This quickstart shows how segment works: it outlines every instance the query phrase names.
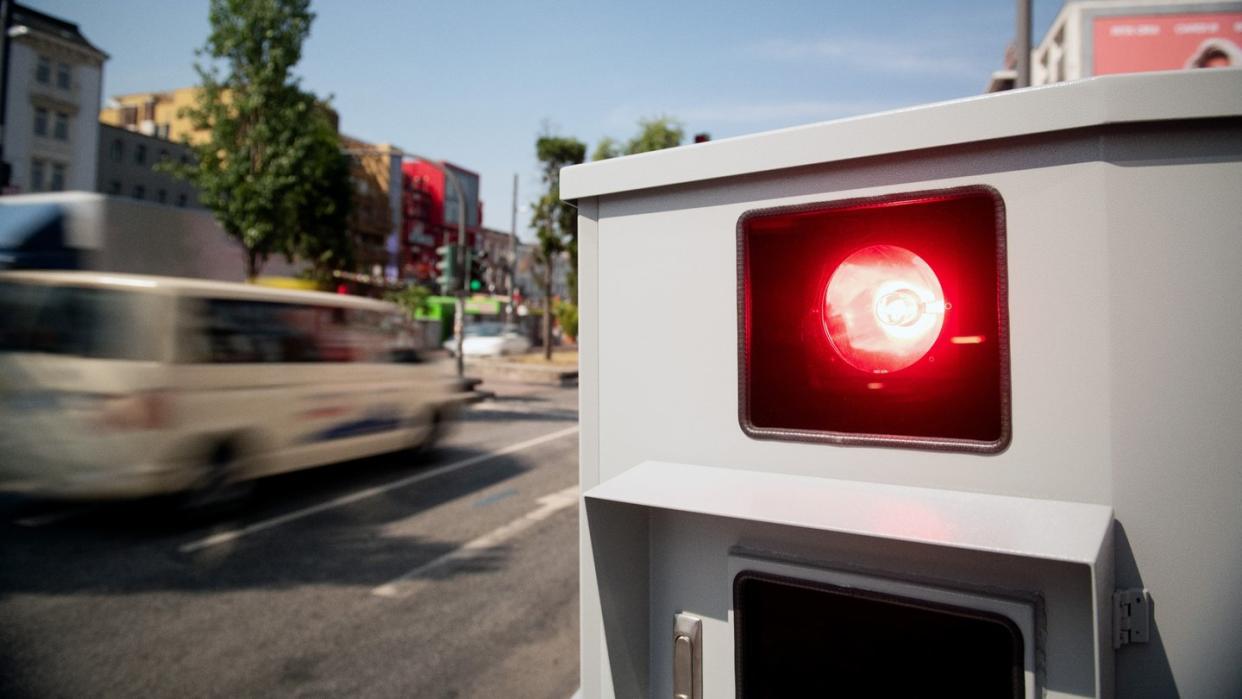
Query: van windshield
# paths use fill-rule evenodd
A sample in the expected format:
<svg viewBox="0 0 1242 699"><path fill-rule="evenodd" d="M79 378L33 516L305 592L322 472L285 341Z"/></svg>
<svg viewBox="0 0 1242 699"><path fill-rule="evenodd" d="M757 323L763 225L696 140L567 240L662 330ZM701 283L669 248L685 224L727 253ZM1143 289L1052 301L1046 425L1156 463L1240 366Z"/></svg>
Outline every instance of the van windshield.
<svg viewBox="0 0 1242 699"><path fill-rule="evenodd" d="M40 353L105 359L154 360L157 350L153 342L144 341L151 335L135 322L138 317L138 295L128 291L83 287L0 282L0 353Z"/></svg>

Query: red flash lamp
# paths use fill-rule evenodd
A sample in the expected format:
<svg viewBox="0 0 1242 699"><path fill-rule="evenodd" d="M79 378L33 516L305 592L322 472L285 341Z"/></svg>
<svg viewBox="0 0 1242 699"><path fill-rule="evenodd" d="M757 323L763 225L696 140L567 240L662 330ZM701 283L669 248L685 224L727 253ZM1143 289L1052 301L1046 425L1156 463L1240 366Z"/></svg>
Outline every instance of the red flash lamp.
<svg viewBox="0 0 1242 699"><path fill-rule="evenodd" d="M823 314L825 331L833 347L843 360L860 371L877 374L885 374L907 368L926 355L940 335L947 306L938 278L926 262L909 250L892 245L872 245L852 253L834 271L826 287Z"/></svg>
<svg viewBox="0 0 1242 699"><path fill-rule="evenodd" d="M740 384L739 420L743 430L753 438L991 452L1002 450L1010 440L1007 313L1003 201L994 189L979 186L750 212L739 220Z"/></svg>

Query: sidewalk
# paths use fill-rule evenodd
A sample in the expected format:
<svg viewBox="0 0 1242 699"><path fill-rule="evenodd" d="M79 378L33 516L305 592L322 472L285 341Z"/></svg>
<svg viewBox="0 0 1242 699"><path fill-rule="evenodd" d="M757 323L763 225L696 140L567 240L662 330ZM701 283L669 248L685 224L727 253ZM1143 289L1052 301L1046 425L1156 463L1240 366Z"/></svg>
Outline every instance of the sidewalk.
<svg viewBox="0 0 1242 699"><path fill-rule="evenodd" d="M500 385L561 386L578 386L578 349L555 350L550 365L543 357L543 351L525 354L504 356L500 358L466 358L466 381L474 381L471 385L463 386L463 390L472 391L480 396L473 400L482 400L490 396L494 386ZM440 366L446 375L452 375L455 370L455 360L444 349L426 350L424 355L428 362Z"/></svg>
<svg viewBox="0 0 1242 699"><path fill-rule="evenodd" d="M481 379L485 389L488 382L525 383L544 385L572 386L577 384L578 374L577 349L559 349L554 352L551 364L544 359L542 351L501 357L477 358L467 357L465 364L465 377ZM430 362L444 366L446 372L452 373L454 358L445 350L430 350L424 354Z"/></svg>
<svg viewBox="0 0 1242 699"><path fill-rule="evenodd" d="M485 380L530 383L547 385L572 386L577 384L578 376L578 353L576 349L555 349L551 362L545 359L542 351L537 351L526 354L492 358L467 359L466 367L468 375L477 376Z"/></svg>

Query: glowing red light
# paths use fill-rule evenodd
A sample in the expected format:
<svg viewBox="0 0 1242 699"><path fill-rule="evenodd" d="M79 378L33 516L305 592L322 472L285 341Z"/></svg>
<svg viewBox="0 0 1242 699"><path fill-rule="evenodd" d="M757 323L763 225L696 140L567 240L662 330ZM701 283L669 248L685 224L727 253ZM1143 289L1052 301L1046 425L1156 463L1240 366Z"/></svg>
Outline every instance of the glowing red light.
<svg viewBox="0 0 1242 699"><path fill-rule="evenodd" d="M824 328L832 345L843 360L860 371L878 374L894 372L911 366L926 355L941 333L947 307L939 280L929 265L910 250L892 245L873 245L856 251L847 257L832 274L826 287L824 298Z"/></svg>

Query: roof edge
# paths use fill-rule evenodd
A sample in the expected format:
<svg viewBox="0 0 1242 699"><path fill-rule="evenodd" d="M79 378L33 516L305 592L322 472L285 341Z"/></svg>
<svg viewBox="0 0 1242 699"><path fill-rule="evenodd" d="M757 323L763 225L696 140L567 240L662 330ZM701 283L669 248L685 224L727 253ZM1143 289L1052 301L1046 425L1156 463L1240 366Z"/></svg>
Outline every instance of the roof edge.
<svg viewBox="0 0 1242 699"><path fill-rule="evenodd" d="M1242 115L1242 68L1115 75L990 94L736 137L563 168L560 183L562 199L570 200L882 155L1109 124L1236 116Z"/></svg>

